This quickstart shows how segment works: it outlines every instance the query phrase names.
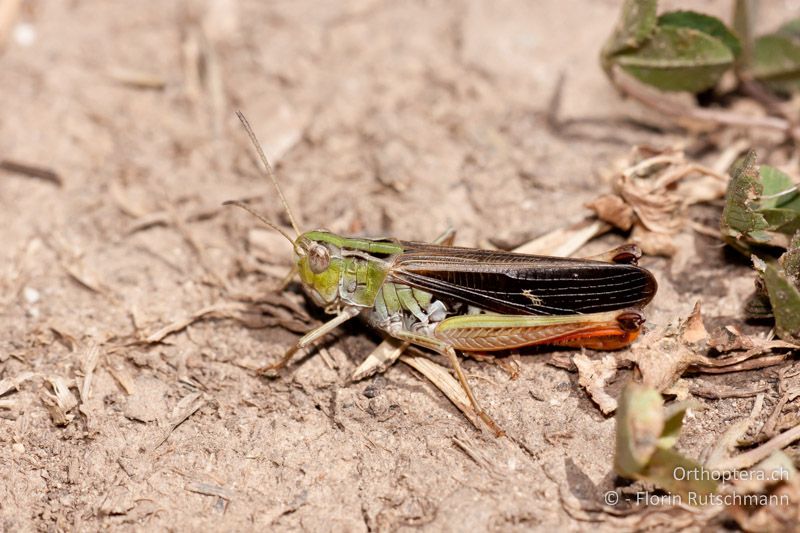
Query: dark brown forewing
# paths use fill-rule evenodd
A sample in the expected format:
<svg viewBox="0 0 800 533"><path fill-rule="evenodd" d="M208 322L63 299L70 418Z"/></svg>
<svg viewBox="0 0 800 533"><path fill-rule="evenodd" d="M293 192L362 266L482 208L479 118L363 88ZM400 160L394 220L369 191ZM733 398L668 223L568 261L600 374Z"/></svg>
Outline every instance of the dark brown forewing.
<svg viewBox="0 0 800 533"><path fill-rule="evenodd" d="M455 247L449 247L403 241L404 253L396 257L389 272L388 281L404 283L442 297L449 297L492 312L509 314L557 315L599 312L646 305L654 296L657 288L656 281L650 272L637 266L576 259L526 255L507 252Z"/></svg>

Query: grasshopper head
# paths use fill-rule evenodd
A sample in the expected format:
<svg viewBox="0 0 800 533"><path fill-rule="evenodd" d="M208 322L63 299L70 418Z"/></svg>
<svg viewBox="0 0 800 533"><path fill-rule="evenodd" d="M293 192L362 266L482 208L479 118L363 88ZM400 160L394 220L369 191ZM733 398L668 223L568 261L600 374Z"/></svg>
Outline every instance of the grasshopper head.
<svg viewBox="0 0 800 533"><path fill-rule="evenodd" d="M296 262L301 280L307 292L317 305L325 307L335 304L339 297L339 287L343 264L341 256L341 248L329 238L332 234L320 231L311 231L300 235L294 242Z"/></svg>

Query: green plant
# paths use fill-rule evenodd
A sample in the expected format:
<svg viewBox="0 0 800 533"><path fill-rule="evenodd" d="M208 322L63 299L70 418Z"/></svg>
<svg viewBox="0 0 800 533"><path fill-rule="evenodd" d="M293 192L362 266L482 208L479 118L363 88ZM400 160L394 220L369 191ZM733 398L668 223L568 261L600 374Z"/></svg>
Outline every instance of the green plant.
<svg viewBox="0 0 800 533"><path fill-rule="evenodd" d="M800 343L800 192L787 175L775 168L765 165L757 167L755 153L751 151L733 169L721 222L721 231L726 241L740 251L751 255L754 265L760 276L758 289L747 305L748 314L753 317L774 317L777 336L787 341ZM776 250L781 254L776 260L771 252Z"/></svg>
<svg viewBox="0 0 800 533"><path fill-rule="evenodd" d="M732 69L740 80L753 80L777 92L787 92L800 88L800 19L789 21L774 32L754 39L749 31L753 17L750 1L736 0L734 12L735 29L730 28L717 18L693 11L674 11L657 15L657 0L625 0L618 24L602 50L601 61L605 71L613 81L613 71L616 66L646 84L667 91L686 91L696 94L714 87L725 73Z"/></svg>

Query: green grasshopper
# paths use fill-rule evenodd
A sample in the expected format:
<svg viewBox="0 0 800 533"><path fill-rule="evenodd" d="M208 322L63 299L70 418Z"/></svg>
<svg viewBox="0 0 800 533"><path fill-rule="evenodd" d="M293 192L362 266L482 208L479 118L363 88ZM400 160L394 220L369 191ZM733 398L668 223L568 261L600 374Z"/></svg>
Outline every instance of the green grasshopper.
<svg viewBox="0 0 800 533"><path fill-rule="evenodd" d="M456 352L482 354L543 344L609 350L626 347L637 338L645 319L641 310L654 296L658 287L651 272L635 265L640 254L634 245L623 246L602 256L604 260L559 258L398 240L344 237L321 229L301 233L258 139L244 116L237 112L280 198L296 235L293 239L283 229L252 211L246 204L234 201L224 203L245 209L292 242L295 255L295 268L309 298L334 318L301 337L279 361L261 370L269 373L286 366L294 354L356 316L362 317L368 324L394 338L437 352L448 359L476 414L500 435L501 431L479 405L462 370Z"/></svg>

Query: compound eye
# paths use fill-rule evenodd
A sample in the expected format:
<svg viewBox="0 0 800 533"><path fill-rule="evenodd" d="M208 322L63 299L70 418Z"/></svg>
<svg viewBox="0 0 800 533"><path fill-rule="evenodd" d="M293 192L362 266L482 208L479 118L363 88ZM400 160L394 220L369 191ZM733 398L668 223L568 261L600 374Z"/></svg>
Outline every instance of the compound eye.
<svg viewBox="0 0 800 533"><path fill-rule="evenodd" d="M330 254L328 250L324 245L314 244L308 249L308 263L310 268L313 273L318 274L326 270L330 263Z"/></svg>

